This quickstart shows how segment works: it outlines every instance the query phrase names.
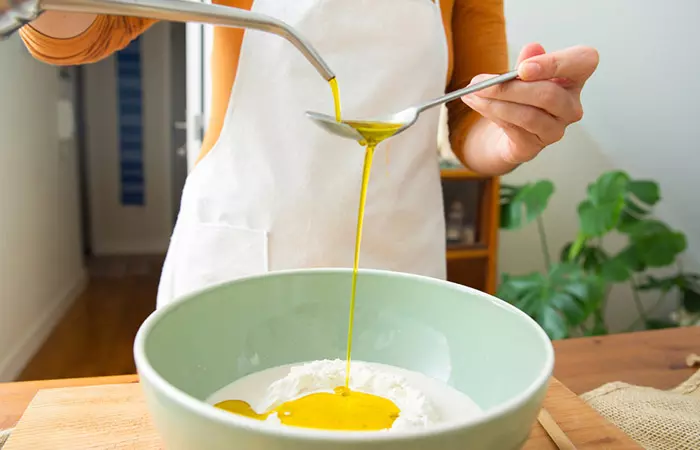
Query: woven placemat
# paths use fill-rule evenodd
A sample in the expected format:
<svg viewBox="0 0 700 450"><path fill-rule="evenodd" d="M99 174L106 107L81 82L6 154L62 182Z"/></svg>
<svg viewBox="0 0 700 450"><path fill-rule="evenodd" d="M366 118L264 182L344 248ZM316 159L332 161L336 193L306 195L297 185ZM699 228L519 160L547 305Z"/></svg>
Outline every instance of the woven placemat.
<svg viewBox="0 0 700 450"><path fill-rule="evenodd" d="M581 398L608 420L617 426L647 450L700 450L700 369L685 382L671 390L661 390L618 382L609 383L582 395Z"/></svg>

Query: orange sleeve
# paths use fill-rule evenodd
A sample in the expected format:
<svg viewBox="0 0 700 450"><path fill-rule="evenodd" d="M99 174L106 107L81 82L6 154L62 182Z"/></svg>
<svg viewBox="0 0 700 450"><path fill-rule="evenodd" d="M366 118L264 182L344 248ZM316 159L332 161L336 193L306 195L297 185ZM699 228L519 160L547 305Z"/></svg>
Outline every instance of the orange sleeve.
<svg viewBox="0 0 700 450"><path fill-rule="evenodd" d="M481 73L498 74L508 70L508 51L506 37L503 0L455 0L452 15L453 70L448 86L448 92L467 86L473 77ZM462 150L466 136L470 128L481 116L461 101L457 100L448 104L449 118L450 142L455 155L462 159Z"/></svg>
<svg viewBox="0 0 700 450"><path fill-rule="evenodd" d="M156 22L154 20L126 17L99 15L89 28L79 35L68 39L53 38L45 35L28 25L20 29L20 35L30 53L37 59L53 65L76 65L96 62L127 46L130 42Z"/></svg>

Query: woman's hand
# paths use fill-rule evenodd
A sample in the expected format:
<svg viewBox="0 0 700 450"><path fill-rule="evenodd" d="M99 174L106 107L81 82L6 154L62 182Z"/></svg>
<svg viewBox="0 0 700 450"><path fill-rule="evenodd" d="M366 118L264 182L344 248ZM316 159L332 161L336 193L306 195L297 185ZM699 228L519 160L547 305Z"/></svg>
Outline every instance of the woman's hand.
<svg viewBox="0 0 700 450"><path fill-rule="evenodd" d="M524 47L518 59L519 79L495 86L463 97L463 101L489 121L481 131L481 141L489 143L487 151L512 167L531 160L545 147L560 140L563 136L567 126L580 120L583 114L580 96L583 86L596 69L599 59L597 52L594 48L579 46L547 54L540 44L531 44ZM480 75L472 79L473 84L495 75Z"/></svg>

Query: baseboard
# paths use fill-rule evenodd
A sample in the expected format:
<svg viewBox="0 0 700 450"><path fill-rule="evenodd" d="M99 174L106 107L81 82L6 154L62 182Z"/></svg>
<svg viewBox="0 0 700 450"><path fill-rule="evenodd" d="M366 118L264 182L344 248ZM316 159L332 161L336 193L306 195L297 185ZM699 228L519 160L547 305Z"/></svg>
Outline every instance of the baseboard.
<svg viewBox="0 0 700 450"><path fill-rule="evenodd" d="M18 337L16 347L8 352L3 360L0 360L0 382L13 381L18 377L26 365L40 348L69 308L86 287L88 279L86 270L81 268L81 273L74 282L55 303L52 307L44 311L42 315L34 322L33 326L27 328L24 335Z"/></svg>

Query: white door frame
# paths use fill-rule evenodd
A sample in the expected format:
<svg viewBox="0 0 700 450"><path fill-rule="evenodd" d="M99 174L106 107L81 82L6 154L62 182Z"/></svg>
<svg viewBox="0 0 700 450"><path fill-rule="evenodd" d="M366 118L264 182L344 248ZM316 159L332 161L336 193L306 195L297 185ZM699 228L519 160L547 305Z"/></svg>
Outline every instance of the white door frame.
<svg viewBox="0 0 700 450"><path fill-rule="evenodd" d="M213 45L213 26L196 23L187 23L186 59L187 71L187 92L186 101L187 113L186 117L187 127L187 151L188 171L191 171L200 152L206 125L209 120L211 101L211 53ZM192 0L208 4L209 0Z"/></svg>

